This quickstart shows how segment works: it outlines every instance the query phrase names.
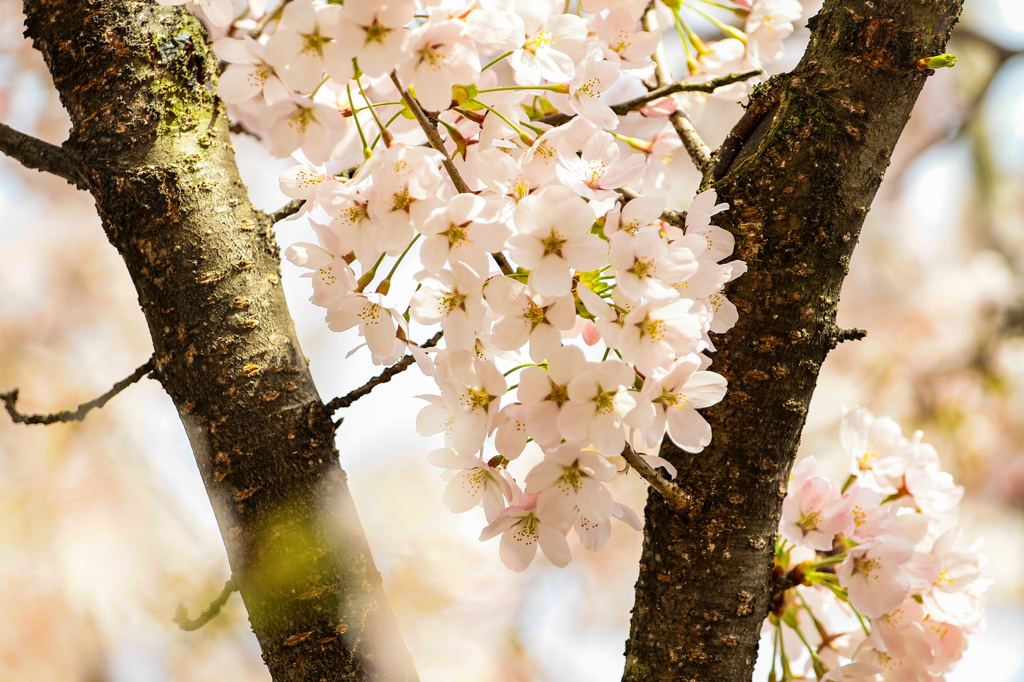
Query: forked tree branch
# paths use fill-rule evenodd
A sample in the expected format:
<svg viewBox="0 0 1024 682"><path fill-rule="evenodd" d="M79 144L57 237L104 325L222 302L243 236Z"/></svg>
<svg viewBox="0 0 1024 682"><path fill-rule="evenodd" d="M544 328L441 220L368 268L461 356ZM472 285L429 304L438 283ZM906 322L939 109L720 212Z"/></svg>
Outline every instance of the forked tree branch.
<svg viewBox="0 0 1024 682"><path fill-rule="evenodd" d="M0 152L17 161L27 168L49 173L60 177L77 188L85 190L89 189L85 176L79 164L70 158L64 149L20 132L0 122Z"/></svg>
<svg viewBox="0 0 1024 682"><path fill-rule="evenodd" d="M129 376L113 385L111 389L96 399L80 404L76 410L72 411L66 410L55 413L45 414L24 414L15 409L20 390L16 388L0 395L6 409L12 420L16 423L47 425L60 422L82 421L90 410L101 408L115 396L129 386L135 383L154 370L154 361L151 357L147 362L140 366Z"/></svg>

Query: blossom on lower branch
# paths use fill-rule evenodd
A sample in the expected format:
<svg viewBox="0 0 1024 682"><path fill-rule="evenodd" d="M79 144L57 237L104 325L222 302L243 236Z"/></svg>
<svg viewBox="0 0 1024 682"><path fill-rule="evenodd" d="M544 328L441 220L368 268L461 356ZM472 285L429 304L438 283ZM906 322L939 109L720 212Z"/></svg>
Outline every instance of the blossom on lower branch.
<svg viewBox="0 0 1024 682"><path fill-rule="evenodd" d="M849 455L852 472L841 488L817 472L817 461L808 457L794 468L783 510L774 573L781 583L795 586L776 596L766 624L774 639L772 680L808 679L796 671L802 666L818 680L870 682L937 681L958 662L966 645L966 637L984 627L984 593L989 581L978 578L986 558L978 552L978 544L961 549L956 509L963 492L941 468L933 447L921 441L921 433L907 440L896 423L859 408L845 413L840 438ZM781 664L781 674L775 672L775 658Z"/></svg>

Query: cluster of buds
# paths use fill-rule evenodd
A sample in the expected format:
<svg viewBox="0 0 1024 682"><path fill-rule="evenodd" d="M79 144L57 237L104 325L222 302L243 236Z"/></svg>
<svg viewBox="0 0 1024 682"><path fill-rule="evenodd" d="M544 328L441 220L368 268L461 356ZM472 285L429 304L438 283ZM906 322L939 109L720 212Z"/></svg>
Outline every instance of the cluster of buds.
<svg viewBox="0 0 1024 682"><path fill-rule="evenodd" d="M841 442L850 458L850 475L842 486L818 474L815 458L804 459L794 468L785 500L776 551L775 575L781 587L766 625L775 645L771 680L805 679L807 674L824 681L889 682L938 680L958 662L966 645L966 636L982 628L985 604L983 594L990 581L978 578L986 558L978 552L979 543L961 549L957 508L964 492L941 467L936 451L917 434L909 441L896 423L859 408L846 412L841 426Z"/></svg>

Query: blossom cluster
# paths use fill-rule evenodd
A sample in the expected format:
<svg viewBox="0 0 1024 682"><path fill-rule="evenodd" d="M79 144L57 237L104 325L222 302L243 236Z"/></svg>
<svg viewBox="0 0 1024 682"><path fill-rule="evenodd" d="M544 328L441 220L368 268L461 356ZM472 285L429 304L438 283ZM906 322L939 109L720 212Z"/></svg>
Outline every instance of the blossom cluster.
<svg viewBox="0 0 1024 682"><path fill-rule="evenodd" d="M226 64L217 90L236 122L265 141L273 154L300 162L280 177L283 192L299 201L318 238L316 243L295 243L285 253L313 279L312 303L326 309L326 323L335 331L357 330L374 364L390 365L409 353L438 386L416 421L421 434L443 434L445 446L428 455L449 479L444 501L456 513L482 506L488 523L480 539L502 535L499 554L510 569L525 570L540 548L556 566L570 561L567 535L573 528L588 550L604 547L613 517L639 529L637 514L613 500L606 484L618 474L617 458L626 448L645 453L651 464L672 468L655 454L666 434L682 449L697 453L711 441L711 428L697 410L722 400L727 382L709 369L713 334L726 332L738 317L722 288L746 270L732 255L732 235L711 223L726 208L709 189L688 204L671 194L683 144L676 119L696 116L707 97L743 98L759 68L776 60L802 9L796 0L676 3L617 0L495 2L491 0L286 1L266 12L258 1L241 10L235 0L199 0L190 4L220 33L213 50ZM686 74L674 81L661 45L664 29L677 31L686 51ZM529 440L538 445L544 459L512 476ZM722 39L703 41L689 25L705 21ZM439 328L443 339L435 345L415 342Z"/></svg>
<svg viewBox="0 0 1024 682"><path fill-rule="evenodd" d="M859 408L847 411L841 425L841 442L850 459L850 475L842 486L819 474L815 458L804 459L794 468L784 502L775 565L776 576L792 587L778 596L766 624L783 671L774 679L806 679L793 671L799 658L806 659L806 673L827 681L885 682L937 680L954 666L964 651L967 635L978 631L984 623L984 592L990 582L979 577L986 558L978 552L980 542L964 549L958 524L958 506L964 492L941 467L935 448L923 442L920 431L908 440L895 422Z"/></svg>

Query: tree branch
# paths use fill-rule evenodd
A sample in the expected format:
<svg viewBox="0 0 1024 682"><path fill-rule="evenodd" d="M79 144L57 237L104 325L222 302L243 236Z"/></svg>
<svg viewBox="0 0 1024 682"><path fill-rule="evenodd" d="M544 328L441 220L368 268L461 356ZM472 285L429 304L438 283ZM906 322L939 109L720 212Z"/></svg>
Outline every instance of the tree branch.
<svg viewBox="0 0 1024 682"><path fill-rule="evenodd" d="M661 214L660 219L681 229L685 228L686 211L679 212L669 209L665 209ZM615 190L628 202L640 197L639 193L632 189L624 186Z"/></svg>
<svg viewBox="0 0 1024 682"><path fill-rule="evenodd" d="M649 483L651 487L664 497L669 506L679 511L687 509L691 503L690 496L675 483L662 475L631 448L627 446L622 452L622 456L637 473Z"/></svg>
<svg viewBox="0 0 1024 682"><path fill-rule="evenodd" d="M740 73L734 73L716 77L701 82L692 82L676 81L656 88L646 94L625 102L613 105L609 107L618 115L624 115L650 102L681 92L695 92L712 93L718 88L739 82L745 81L763 74L762 70L758 69Z"/></svg>
<svg viewBox="0 0 1024 682"><path fill-rule="evenodd" d="M279 250L269 230L252 228L267 221L252 205L237 169L224 104L216 97L218 66L207 31L187 8L162 6L151 0L103 0L101 6L85 0L26 0L26 33L44 57L71 121L74 154L89 171L90 188L107 237L125 262L151 335L160 381L180 415L221 534L230 568L273 682L321 680L413 681L418 678L388 602L339 460L332 421L313 382L281 287Z"/></svg>
<svg viewBox="0 0 1024 682"><path fill-rule="evenodd" d="M669 119L694 164L701 173L705 173L711 162L711 150L699 135L688 117L681 111L677 110L670 115ZM652 58L655 64L655 78L657 86L666 86L672 82L672 77L668 69L663 44L661 42ZM652 31L657 24L655 18L655 10L652 3L651 8L645 12L641 18L641 24L644 31Z"/></svg>
<svg viewBox="0 0 1024 682"><path fill-rule="evenodd" d="M0 152L21 163L24 167L58 176L79 189L88 190L89 186L81 167L71 159L64 149L20 132L0 122Z"/></svg>
<svg viewBox="0 0 1024 682"><path fill-rule="evenodd" d="M354 402L371 392L375 387L388 382L395 376L408 368L414 363L415 359L412 355L407 355L396 363L390 366L360 387L343 396L333 398L325 405L331 414L340 409L351 406ZM444 335L440 331L419 347L426 348L435 346ZM344 420L340 420L335 424L336 428Z"/></svg>
<svg viewBox="0 0 1024 682"><path fill-rule="evenodd" d="M301 211L307 201L299 199L294 199L272 213L267 214L271 224L271 226Z"/></svg>
<svg viewBox="0 0 1024 682"><path fill-rule="evenodd" d="M20 412L15 408L20 391L16 388L0 395L6 409L12 420L16 423L47 425L60 422L82 421L90 410L101 408L115 396L129 386L135 383L154 370L154 361L151 357L147 362L140 366L129 376L113 385L111 389L96 399L80 404L74 412L66 410L60 412L48 414L25 414Z"/></svg>
<svg viewBox="0 0 1024 682"><path fill-rule="evenodd" d="M171 621L180 626L182 630L189 631L198 630L217 616L232 594L239 589L233 578L226 581L221 592L197 618L193 620L188 619L188 611L184 604L180 603Z"/></svg>
<svg viewBox="0 0 1024 682"><path fill-rule="evenodd" d="M420 126L426 135L431 146L443 156L443 164L459 193L471 193L471 192L444 146L435 122L430 119L423 110L419 103L407 90L403 88L395 72L391 72L391 78L408 108L412 111ZM502 252L491 253L493 259L503 274L510 275L514 272Z"/></svg>

